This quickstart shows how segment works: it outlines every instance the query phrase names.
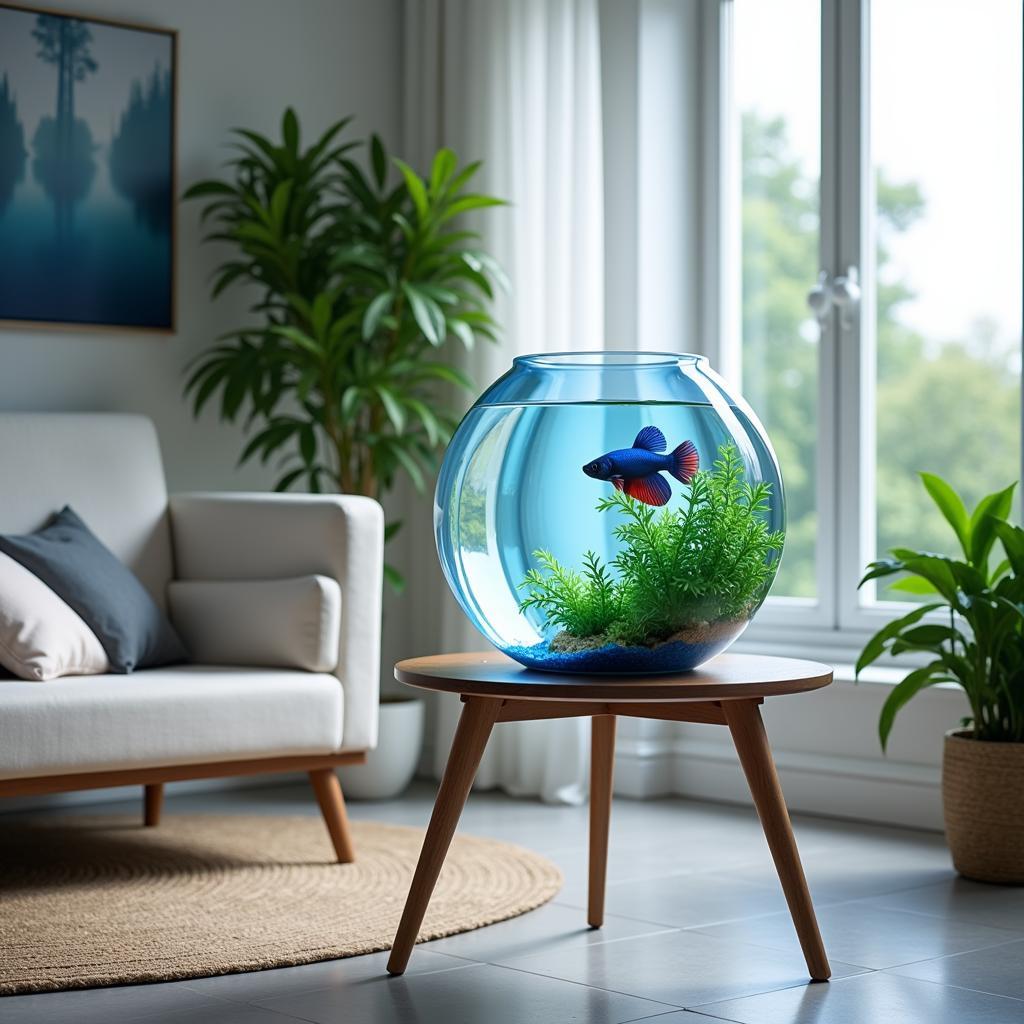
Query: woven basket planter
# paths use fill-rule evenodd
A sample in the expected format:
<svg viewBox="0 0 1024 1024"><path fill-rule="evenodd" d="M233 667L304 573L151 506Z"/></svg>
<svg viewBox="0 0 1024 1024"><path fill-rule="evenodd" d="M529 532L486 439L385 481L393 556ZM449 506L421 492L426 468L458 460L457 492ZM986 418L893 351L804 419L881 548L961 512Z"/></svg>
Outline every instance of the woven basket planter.
<svg viewBox="0 0 1024 1024"><path fill-rule="evenodd" d="M1024 743L1000 743L972 739L969 732L954 729L945 735L942 785L946 834L955 869L966 877L980 881L1008 884L1024 884Z"/></svg>

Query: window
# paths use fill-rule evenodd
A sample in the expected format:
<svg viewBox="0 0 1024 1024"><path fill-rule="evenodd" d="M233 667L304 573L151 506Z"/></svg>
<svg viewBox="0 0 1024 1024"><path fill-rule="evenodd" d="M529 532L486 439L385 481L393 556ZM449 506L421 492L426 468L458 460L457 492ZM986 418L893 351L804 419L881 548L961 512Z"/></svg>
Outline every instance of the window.
<svg viewBox="0 0 1024 1024"><path fill-rule="evenodd" d="M722 64L704 83L717 83L719 155L732 186L709 197L721 206L721 246L728 250L713 288L720 304L734 304L717 358L735 374L775 443L787 488L788 536L782 567L761 623L789 624L851 639L879 624L902 595L856 587L864 564L898 543L952 551L944 522L933 512L916 471L939 472L972 502L1021 475L1022 189L1022 0L721 0L710 30L721 44Z"/></svg>

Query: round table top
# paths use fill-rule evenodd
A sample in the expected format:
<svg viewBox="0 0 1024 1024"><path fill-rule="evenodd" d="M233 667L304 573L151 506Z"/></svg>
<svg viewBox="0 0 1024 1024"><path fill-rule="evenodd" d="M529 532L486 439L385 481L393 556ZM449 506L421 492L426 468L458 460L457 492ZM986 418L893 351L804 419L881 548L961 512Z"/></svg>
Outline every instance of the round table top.
<svg viewBox="0 0 1024 1024"><path fill-rule="evenodd" d="M632 676L592 676L531 671L499 652L475 652L422 657L400 661L395 667L395 678L411 686L445 692L512 699L600 701L699 701L764 697L808 691L823 687L832 681L832 670L822 663L779 657L729 653L721 654L696 670L679 674Z"/></svg>

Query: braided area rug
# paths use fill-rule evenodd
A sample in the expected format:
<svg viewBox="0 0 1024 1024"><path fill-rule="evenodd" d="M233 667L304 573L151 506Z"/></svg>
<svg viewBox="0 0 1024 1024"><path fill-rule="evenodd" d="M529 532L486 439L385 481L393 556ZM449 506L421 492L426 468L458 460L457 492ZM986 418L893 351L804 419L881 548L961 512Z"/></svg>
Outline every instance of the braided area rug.
<svg viewBox="0 0 1024 1024"><path fill-rule="evenodd" d="M325 827L319 817L166 815L159 828L142 828L137 819L94 817L5 824L0 830L0 993L7 994L189 978L294 965L379 951L391 946L423 837L423 829L353 821L356 863L336 865ZM551 899L562 885L560 870L543 857L505 842L457 835L449 853L420 933L420 940L460 933L524 913Z"/></svg>

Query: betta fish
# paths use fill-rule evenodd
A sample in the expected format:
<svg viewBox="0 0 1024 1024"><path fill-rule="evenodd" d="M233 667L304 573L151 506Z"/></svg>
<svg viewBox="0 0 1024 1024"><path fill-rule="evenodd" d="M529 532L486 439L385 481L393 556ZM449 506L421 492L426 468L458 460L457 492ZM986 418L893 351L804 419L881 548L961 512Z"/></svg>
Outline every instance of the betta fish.
<svg viewBox="0 0 1024 1024"><path fill-rule="evenodd" d="M684 484L690 484L699 467L698 453L692 441L686 440L666 455L667 442L661 430L652 425L641 429L630 448L611 451L583 466L583 472L592 478L609 481L619 490L636 499L653 506L664 506L671 498L671 487L660 471L666 471Z"/></svg>

